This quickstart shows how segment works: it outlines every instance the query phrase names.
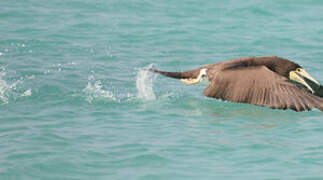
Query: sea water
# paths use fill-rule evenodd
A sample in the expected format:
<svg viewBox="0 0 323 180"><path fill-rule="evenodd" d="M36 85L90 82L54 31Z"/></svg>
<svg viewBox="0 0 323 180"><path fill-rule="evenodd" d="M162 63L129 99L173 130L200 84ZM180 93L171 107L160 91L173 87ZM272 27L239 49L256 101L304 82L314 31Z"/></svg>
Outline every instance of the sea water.
<svg viewBox="0 0 323 180"><path fill-rule="evenodd" d="M300 112L276 110L245 104L232 103L208 98L202 95L205 85L188 86L176 80L149 73L146 69L150 67L168 71L185 71L204 65L240 57L274 55L290 59L302 65L315 78L323 84L322 62L323 58L323 2L318 0L278 1L245 0L211 1L177 0L173 1L151 0L57 0L53 1L35 0L0 0L0 179L54 179L138 179L142 180L177 179L323 179L323 114L319 111Z"/></svg>

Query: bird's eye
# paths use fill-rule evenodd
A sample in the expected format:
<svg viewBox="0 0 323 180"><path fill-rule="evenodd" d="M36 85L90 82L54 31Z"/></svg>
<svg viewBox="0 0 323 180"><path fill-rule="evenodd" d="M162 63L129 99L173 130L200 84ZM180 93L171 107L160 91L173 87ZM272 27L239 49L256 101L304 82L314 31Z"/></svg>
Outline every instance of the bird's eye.
<svg viewBox="0 0 323 180"><path fill-rule="evenodd" d="M296 69L297 72L301 72L301 69L299 68Z"/></svg>

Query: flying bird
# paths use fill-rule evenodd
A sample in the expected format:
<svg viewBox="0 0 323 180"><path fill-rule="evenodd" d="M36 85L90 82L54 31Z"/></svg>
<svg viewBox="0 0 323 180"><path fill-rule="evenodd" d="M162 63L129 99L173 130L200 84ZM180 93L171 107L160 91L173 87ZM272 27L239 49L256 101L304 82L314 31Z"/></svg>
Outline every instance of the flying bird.
<svg viewBox="0 0 323 180"><path fill-rule="evenodd" d="M247 57L239 58L213 64L204 65L196 69L185 72L168 72L155 69L149 69L151 72L158 73L167 77L179 79L184 83L192 85L204 82L209 83L203 94L208 97L240 103L246 103L261 106L266 106L273 109L290 109L296 111L300 111L311 110L315 107L323 112L323 100L322 96L321 85L298 64L290 60L274 56L265 56L263 57Z"/></svg>

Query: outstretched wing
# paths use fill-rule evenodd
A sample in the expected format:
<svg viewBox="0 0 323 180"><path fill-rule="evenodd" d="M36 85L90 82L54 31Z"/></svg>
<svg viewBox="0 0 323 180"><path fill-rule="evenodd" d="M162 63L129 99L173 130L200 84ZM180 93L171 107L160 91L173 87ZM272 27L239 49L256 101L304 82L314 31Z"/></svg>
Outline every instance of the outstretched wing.
<svg viewBox="0 0 323 180"><path fill-rule="evenodd" d="M323 111L323 98L318 97L306 92L295 85L286 80L288 79L275 73L264 66L259 66L257 67L252 67L226 70L220 71L210 72L210 85L205 89L204 94L206 96L234 102L247 103L262 106L267 106L274 109L291 109L297 111L312 110L310 109L317 108Z"/></svg>

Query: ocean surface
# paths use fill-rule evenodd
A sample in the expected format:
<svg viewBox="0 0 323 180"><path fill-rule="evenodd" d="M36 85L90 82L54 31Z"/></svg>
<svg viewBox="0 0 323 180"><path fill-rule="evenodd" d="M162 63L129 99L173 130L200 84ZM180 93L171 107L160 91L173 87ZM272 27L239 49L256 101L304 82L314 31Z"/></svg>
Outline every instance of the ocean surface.
<svg viewBox="0 0 323 180"><path fill-rule="evenodd" d="M177 0L171 1L155 0L0 0L0 180L22 179L27 180L95 179L110 180L157 180L256 179L290 179L313 180L323 179L323 113L317 110L306 112L283 111L243 104L224 102L202 96L205 85L187 86L179 81L148 73L143 69L151 67L169 71L184 71L208 64L245 56L259 56L274 55L290 59L302 65L314 78L323 83L323 0L275 0L271 1L255 0L213 0Z"/></svg>

